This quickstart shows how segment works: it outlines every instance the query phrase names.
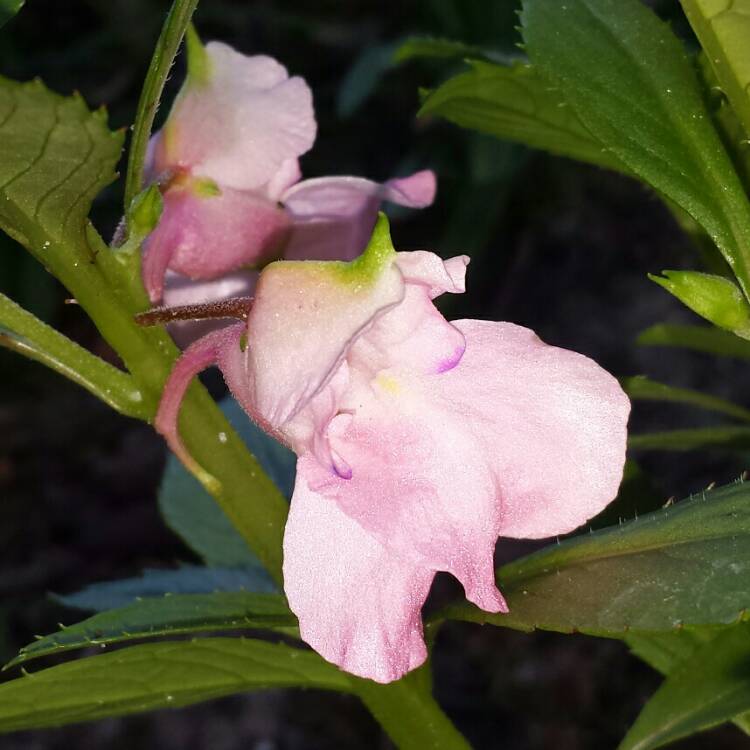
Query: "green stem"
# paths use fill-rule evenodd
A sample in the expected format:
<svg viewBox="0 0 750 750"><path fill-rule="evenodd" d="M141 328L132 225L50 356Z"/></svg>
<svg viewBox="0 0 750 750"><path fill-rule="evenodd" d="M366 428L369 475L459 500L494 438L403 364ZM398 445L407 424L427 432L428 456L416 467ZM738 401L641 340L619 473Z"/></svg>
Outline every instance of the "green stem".
<svg viewBox="0 0 750 750"><path fill-rule="evenodd" d="M83 387L123 415L140 419L148 419L149 411L142 394L132 377L100 359L40 320L4 295L0 294L0 326L6 329L7 333L0 332L0 345L13 350L31 359L42 363Z"/></svg>
<svg viewBox="0 0 750 750"><path fill-rule="evenodd" d="M126 213L134 198L142 188L144 161L154 119L168 74L179 47L199 0L175 0L166 19L152 57L139 101L129 154L124 205Z"/></svg>
<svg viewBox="0 0 750 750"><path fill-rule="evenodd" d="M470 750L470 746L441 709L431 694L429 674L425 666L396 682L384 685L367 680L353 679L355 691L400 750Z"/></svg>

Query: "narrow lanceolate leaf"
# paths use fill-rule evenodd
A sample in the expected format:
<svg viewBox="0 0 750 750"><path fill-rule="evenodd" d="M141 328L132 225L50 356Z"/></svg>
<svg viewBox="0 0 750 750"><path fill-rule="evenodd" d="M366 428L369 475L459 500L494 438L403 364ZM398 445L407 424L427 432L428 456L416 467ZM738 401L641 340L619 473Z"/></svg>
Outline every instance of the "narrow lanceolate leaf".
<svg viewBox="0 0 750 750"><path fill-rule="evenodd" d="M697 391L672 386L652 380L644 376L636 376L621 379L621 385L630 398L636 400L661 401L680 403L720 413L745 421L750 421L750 410L723 399Z"/></svg>
<svg viewBox="0 0 750 750"><path fill-rule="evenodd" d="M750 426L722 426L676 430L633 435L629 436L628 445L631 449L649 450L680 451L714 448L719 448L733 450L745 450L750 448Z"/></svg>
<svg viewBox="0 0 750 750"><path fill-rule="evenodd" d="M218 592L236 592L277 593L278 590L256 560L255 565L238 568L225 568L184 565L176 569L145 569L139 577L94 583L77 592L65 595L53 594L53 598L64 606L80 610L102 612L129 606L140 599L185 594L212 594Z"/></svg>
<svg viewBox="0 0 750 750"><path fill-rule="evenodd" d="M58 632L40 639L22 649L17 657L8 664L6 668L54 653L96 645L117 643L160 636L223 630L270 629L292 634L296 633L297 621L282 596L242 592L230 593L222 592L208 595L179 595L146 598L129 606L100 613Z"/></svg>
<svg viewBox="0 0 750 750"><path fill-rule="evenodd" d="M625 640L633 653L662 674L667 676L689 661L699 648L712 641L723 636L726 632L725 628L691 628L672 633L629 636ZM745 733L750 734L750 710L732 717L732 722Z"/></svg>
<svg viewBox="0 0 750 750"><path fill-rule="evenodd" d="M0 0L0 28L17 13L25 3L25 0Z"/></svg>
<svg viewBox="0 0 750 750"><path fill-rule="evenodd" d="M700 495L618 526L591 533L584 533L505 566L497 572L498 586L505 596L511 612L507 615L486 613L468 604L455 605L441 615L524 630L537 628L565 632L577 631L614 638L630 633L669 631L682 625L723 625L736 622L750 605L747 572L750 568L750 484L740 483Z"/></svg>
<svg viewBox="0 0 750 750"><path fill-rule="evenodd" d="M750 361L750 342L740 338L732 333L718 329L705 326L658 324L645 330L637 337L636 344L650 346L662 346L687 349L713 355L731 357Z"/></svg>
<svg viewBox="0 0 750 750"><path fill-rule="evenodd" d="M623 171L623 166L591 133L582 123L574 111L564 103L562 95L531 66L519 63L511 67L474 61L470 70L451 79L429 94L423 103L419 115L438 115L456 124L507 140L515 141L556 154Z"/></svg>
<svg viewBox="0 0 750 750"><path fill-rule="evenodd" d="M619 750L650 750L691 734L720 724L750 709L750 624L744 623L725 631L698 648L669 675L661 687L647 704L621 744Z"/></svg>
<svg viewBox="0 0 750 750"><path fill-rule="evenodd" d="M732 267L746 295L750 294L750 207L739 178L712 123L693 64L675 34L640 0L524 0L522 16L523 34L530 59L542 75L560 88L561 97L568 103L591 133L633 172L692 215L710 235Z"/></svg>
<svg viewBox="0 0 750 750"><path fill-rule="evenodd" d="M4 295L0 294L0 345L13 350L29 358L42 363L80 385L122 414L142 419L150 418L149 408L131 376L110 365L81 347L16 304Z"/></svg>
<svg viewBox="0 0 750 750"><path fill-rule="evenodd" d="M65 97L52 93L38 81L24 84L0 78L0 228L21 242L42 262L53 268L60 244L76 254L78 263L89 259L82 249L87 247L84 226L91 203L98 192L115 178L115 167L120 156L123 134L108 130L105 112L90 113L80 96ZM76 261L67 258L68 265Z"/></svg>
<svg viewBox="0 0 750 750"><path fill-rule="evenodd" d="M709 64L718 82L743 125L746 137L750 136L750 44L750 0L701 0L681 0L684 11L704 50Z"/></svg>
<svg viewBox="0 0 750 750"><path fill-rule="evenodd" d="M343 691L352 689L348 677L313 652L299 650L283 644L273 644L255 640L227 638L207 638L192 641L166 642L136 646L115 652L73 661L22 677L0 685L0 732L55 726L170 707L175 708L236 693L259 689L300 686Z"/></svg>
<svg viewBox="0 0 750 750"><path fill-rule="evenodd" d="M458 58L489 61L490 62L508 62L508 56L496 51L454 40L432 37L411 37L400 44L393 56L394 62L398 63L417 58Z"/></svg>

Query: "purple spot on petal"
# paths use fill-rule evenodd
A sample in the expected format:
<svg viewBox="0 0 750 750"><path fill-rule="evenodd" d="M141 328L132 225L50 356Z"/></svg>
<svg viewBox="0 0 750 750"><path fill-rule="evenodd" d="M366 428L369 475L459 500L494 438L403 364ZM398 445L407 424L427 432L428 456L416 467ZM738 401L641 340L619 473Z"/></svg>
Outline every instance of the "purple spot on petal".
<svg viewBox="0 0 750 750"><path fill-rule="evenodd" d="M455 349L452 355L438 364L436 371L439 374L449 371L458 365L463 356L466 347L464 343Z"/></svg>
<svg viewBox="0 0 750 750"><path fill-rule="evenodd" d="M342 459L332 452L332 464L335 472L341 479L349 480L352 478L353 474L351 467Z"/></svg>

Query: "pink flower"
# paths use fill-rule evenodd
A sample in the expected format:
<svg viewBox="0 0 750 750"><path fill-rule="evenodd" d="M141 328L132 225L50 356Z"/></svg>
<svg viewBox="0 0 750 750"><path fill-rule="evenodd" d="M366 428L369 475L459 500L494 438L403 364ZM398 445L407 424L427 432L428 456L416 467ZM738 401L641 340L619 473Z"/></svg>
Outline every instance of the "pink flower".
<svg viewBox="0 0 750 750"><path fill-rule="evenodd" d="M494 581L493 554L498 536L540 538L570 532L603 509L617 493L624 463L629 402L614 378L581 354L543 344L532 331L512 324L472 320L446 321L431 302L438 294L464 292L465 255L444 262L430 252L395 253L383 218L364 254L352 263L280 261L262 271L248 321L212 333L191 346L179 360L165 390L155 425L178 455L190 462L177 432L178 405L193 374L216 362L234 395L254 421L298 454L297 477L284 539L284 588L304 640L326 659L359 676L388 683L420 665L426 657L420 612L436 571L448 571L462 583L468 599L489 612L509 611Z"/></svg>
<svg viewBox="0 0 750 750"><path fill-rule="evenodd" d="M382 200L413 207L427 207L435 197L435 175L429 170L381 184L355 177L326 177L301 182L298 158L312 147L316 132L311 90L300 76L290 78L284 66L267 56L246 57L223 43L211 42L204 49L194 32L189 35L189 73L163 129L152 138L146 168L147 178L162 185L165 210L157 227L144 244L143 281L153 303L163 300L167 270L197 282L211 281L243 268L258 268L276 258L354 259L365 247ZM191 302L208 301L202 295L215 289L198 284ZM255 274L244 272L247 289L254 285Z"/></svg>

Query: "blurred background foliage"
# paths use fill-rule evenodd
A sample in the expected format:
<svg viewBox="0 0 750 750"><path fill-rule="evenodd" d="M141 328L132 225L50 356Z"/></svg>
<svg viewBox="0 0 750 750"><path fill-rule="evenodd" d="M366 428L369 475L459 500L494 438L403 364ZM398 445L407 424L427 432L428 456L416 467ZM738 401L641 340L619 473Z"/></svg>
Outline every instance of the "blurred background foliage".
<svg viewBox="0 0 750 750"><path fill-rule="evenodd" d="M698 322L679 303L646 279L646 272L697 266L697 252L653 193L624 177L466 131L434 118L416 119L420 88L432 88L464 67L460 59L419 59L397 66L392 53L412 34L458 39L504 58L518 56L515 0L315 0L202 0L195 21L203 39L222 39L247 54L271 54L312 85L319 128L316 145L302 160L304 175L355 174L381 180L427 166L437 171L439 188L435 206L420 212L394 212L394 238L399 249L430 248L446 256L465 252L472 256L466 296L442 301L449 316L507 320L534 328L547 342L582 351L619 376L638 374L730 398L747 407L743 363L727 358L635 346L637 333L658 322ZM94 581L135 575L140 569L191 560L191 553L163 528L154 499L165 455L162 443L147 427L116 416L85 393L37 365L0 350L0 495L2 499L0 590L0 658L8 660L33 632L48 632L67 612L46 597L48 590L66 594ZM517 750L613 747L659 680L656 675L628 655L623 644L547 634L525 635L453 622L440 637L435 666L439 699L477 747ZM20 14L0 32L0 74L22 80L38 76L61 94L79 90L91 107L106 105L113 128L130 126L150 54L169 2L163 0L29 0ZM231 699L193 709L2 738L2 748L227 748L379 748L389 746L355 699L311 693L276 693ZM638 455L644 472L608 520L735 477L747 466L745 452ZM92 350L112 358L92 327L53 278L7 238L0 235L0 290ZM631 426L638 431L713 424L712 414L647 402L636 406ZM95 205L94 221L108 237L119 219L123 183L107 188ZM729 727L675 747L741 748L747 740ZM690 43L689 30L676 0L649 3ZM527 548L519 542L499 544L498 558L509 559ZM182 61L177 63L165 97L169 103L183 78Z"/></svg>

